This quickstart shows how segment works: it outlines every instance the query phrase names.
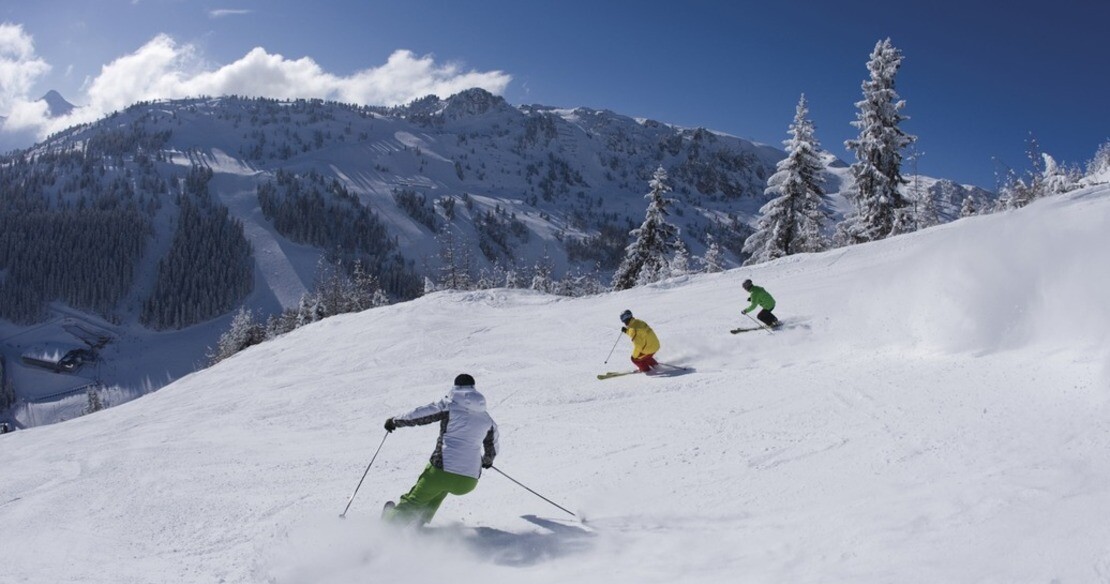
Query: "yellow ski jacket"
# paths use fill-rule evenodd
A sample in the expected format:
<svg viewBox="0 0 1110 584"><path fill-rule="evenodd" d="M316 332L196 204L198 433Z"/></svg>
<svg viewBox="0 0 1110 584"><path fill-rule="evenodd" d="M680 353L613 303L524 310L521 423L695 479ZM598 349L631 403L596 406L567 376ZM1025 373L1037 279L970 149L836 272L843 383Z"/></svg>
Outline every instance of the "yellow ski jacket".
<svg viewBox="0 0 1110 584"><path fill-rule="evenodd" d="M646 354L654 354L659 350L660 346L659 340L650 326L645 322L639 319L633 318L626 324L626 333L632 341L634 346L632 356L632 358L637 359Z"/></svg>

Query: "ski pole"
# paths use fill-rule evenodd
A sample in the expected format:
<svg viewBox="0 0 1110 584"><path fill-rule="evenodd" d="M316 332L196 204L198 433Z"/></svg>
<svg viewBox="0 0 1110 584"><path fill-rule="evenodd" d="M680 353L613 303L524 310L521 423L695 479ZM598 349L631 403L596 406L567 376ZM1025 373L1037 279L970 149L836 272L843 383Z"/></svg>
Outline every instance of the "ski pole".
<svg viewBox="0 0 1110 584"><path fill-rule="evenodd" d="M506 478L533 494L554 506L576 518L579 518L576 514L557 504L524 485L506 474L495 466L491 466L491 468L499 473Z"/></svg>
<svg viewBox="0 0 1110 584"><path fill-rule="evenodd" d="M606 364L611 357L621 337L625 333L621 332L619 332L617 339L616 339L612 348L609 354L604 362Z"/></svg>
<svg viewBox="0 0 1110 584"><path fill-rule="evenodd" d="M770 327L750 316L750 314L744 313L747 317L755 322L759 327L764 329L770 334L774 334Z"/></svg>
<svg viewBox="0 0 1110 584"><path fill-rule="evenodd" d="M363 475L351 496L346 507L339 517L344 518L352 503L357 493L382 447L390 432L386 432L386 433L366 468Z"/></svg>

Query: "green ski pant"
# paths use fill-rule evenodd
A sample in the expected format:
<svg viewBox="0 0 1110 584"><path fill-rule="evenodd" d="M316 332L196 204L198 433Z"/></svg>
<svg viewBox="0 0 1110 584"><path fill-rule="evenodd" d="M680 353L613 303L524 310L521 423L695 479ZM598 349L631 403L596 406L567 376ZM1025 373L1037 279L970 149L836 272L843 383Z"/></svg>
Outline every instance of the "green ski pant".
<svg viewBox="0 0 1110 584"><path fill-rule="evenodd" d="M444 471L428 464L410 491L400 497L399 503L387 514L387 519L407 523L426 524L431 520L441 504L448 494L463 495L475 489L479 479Z"/></svg>

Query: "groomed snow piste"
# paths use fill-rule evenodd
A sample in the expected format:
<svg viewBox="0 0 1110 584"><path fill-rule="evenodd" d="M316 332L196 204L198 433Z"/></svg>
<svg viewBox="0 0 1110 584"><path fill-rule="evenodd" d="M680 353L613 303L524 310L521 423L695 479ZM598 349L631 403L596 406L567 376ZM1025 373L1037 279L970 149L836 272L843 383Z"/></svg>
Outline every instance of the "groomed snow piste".
<svg viewBox="0 0 1110 584"><path fill-rule="evenodd" d="M889 240L590 298L564 299L521 291L438 293L404 304L329 319L251 349L135 401L78 419L0 436L0 582L164 583L537 582L563 583L726 582L1110 582L1110 302L1110 188L1103 185L1040 201L1024 209L958 222ZM473 374L503 432L497 468L586 519L585 525L489 470L472 494L446 500L429 533L398 531L378 523L380 505L409 489L434 446L436 427L402 428L383 439L385 417L440 398L460 371ZM653 378L631 375L598 382L596 373L630 368L628 339L620 339L618 315L626 307L653 326L662 340L661 361L696 368L692 374ZM775 295L785 330L730 335L728 329L748 323L741 281L748 276ZM381 449L345 519L338 518L378 445Z"/></svg>

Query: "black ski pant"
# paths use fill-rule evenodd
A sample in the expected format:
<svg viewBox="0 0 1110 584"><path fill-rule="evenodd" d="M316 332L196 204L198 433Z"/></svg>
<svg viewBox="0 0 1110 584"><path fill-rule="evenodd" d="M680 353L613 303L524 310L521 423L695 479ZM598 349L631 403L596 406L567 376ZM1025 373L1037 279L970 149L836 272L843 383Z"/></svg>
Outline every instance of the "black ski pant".
<svg viewBox="0 0 1110 584"><path fill-rule="evenodd" d="M778 320L776 316L768 309L763 308L757 315L757 318L762 322L768 326L774 326L778 324Z"/></svg>

